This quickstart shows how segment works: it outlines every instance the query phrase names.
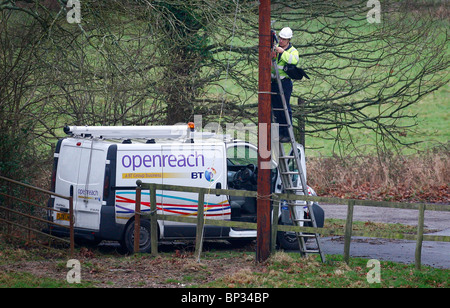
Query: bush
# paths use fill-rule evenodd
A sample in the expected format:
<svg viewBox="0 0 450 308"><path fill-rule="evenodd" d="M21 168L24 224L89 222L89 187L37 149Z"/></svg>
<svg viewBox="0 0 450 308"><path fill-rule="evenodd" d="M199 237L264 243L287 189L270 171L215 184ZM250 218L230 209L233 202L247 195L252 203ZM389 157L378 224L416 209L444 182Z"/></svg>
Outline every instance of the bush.
<svg viewBox="0 0 450 308"><path fill-rule="evenodd" d="M445 146L418 154L409 156L401 155L390 156L387 152L377 156L343 157L314 157L308 158L308 184L315 189L318 195L350 198L369 199L391 201L414 201L437 202L448 202L449 195L448 190L448 184L450 180L450 174L448 168L450 164L450 153Z"/></svg>

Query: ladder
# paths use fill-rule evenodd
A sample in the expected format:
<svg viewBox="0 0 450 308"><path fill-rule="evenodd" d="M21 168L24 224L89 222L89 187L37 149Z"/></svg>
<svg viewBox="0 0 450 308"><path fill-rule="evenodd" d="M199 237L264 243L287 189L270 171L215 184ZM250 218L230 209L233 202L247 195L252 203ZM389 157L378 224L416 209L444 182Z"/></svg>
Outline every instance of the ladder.
<svg viewBox="0 0 450 308"><path fill-rule="evenodd" d="M308 192L305 173L302 168L300 155L297 149L292 123L290 118L277 64L274 58L272 62L276 75L279 90L279 94L282 101L283 108L274 108L271 110L283 110L286 118L286 124L278 124L278 125L287 127L292 151L290 155L286 155L283 143L279 142L279 154L278 163L281 177L285 192L300 195L308 195ZM320 246L319 233L309 234L300 232L296 232L299 244L299 249L302 256L305 256L309 253L319 253L322 261L325 262L325 256ZM309 217L305 218L300 215L295 209L295 206L301 206L296 203L287 201L287 202L294 225L301 226L305 222L310 222L313 228L317 228L316 220L315 220L312 202L306 201L306 205ZM315 238L316 248L307 248L305 238ZM297 175L301 185L294 185L293 179L293 175ZM294 164L294 171L289 171L289 160L293 160ZM303 210L298 212L303 214Z"/></svg>

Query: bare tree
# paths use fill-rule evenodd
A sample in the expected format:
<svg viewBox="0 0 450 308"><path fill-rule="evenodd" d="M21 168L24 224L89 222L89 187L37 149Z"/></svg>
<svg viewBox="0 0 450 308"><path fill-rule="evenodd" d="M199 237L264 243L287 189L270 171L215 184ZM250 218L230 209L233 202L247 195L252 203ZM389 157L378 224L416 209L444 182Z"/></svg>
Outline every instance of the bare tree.
<svg viewBox="0 0 450 308"><path fill-rule="evenodd" d="M40 67L35 62L36 55L42 52L39 48L39 38L42 34L41 28L35 19L26 19L21 21L21 27L15 27L19 17L9 11L0 11L0 122L0 172L8 176L21 176L27 173L26 166L42 153L43 148L37 146L35 131L39 125L39 119L47 117L46 110L42 108L41 102L42 96L40 86L45 83L43 76L38 73Z"/></svg>
<svg viewBox="0 0 450 308"><path fill-rule="evenodd" d="M14 135L20 127L27 128L27 134L42 143L53 144L64 124L91 125L121 125L170 124L192 120L194 114L202 114L205 122L221 120L227 122L257 121L258 31L258 2L239 0L218 1L208 0L175 0L157 1L135 0L105 1L83 0L81 24L69 24L66 18L68 11L66 0L26 0L22 1L0 0L0 58L1 62L0 120L2 131ZM305 117L307 134L333 139L343 149L366 131L374 132L377 143L383 146L405 144L402 136L416 125L416 117L408 112L408 107L448 82L448 5L439 3L437 7L411 6L408 1L398 1L393 4L381 3L380 22L370 23L367 17L370 8L365 1L273 0L272 12L276 28L290 26L296 34L293 43L301 53L301 65L312 78L295 83L293 96L305 102L301 108L294 105L294 117Z"/></svg>
<svg viewBox="0 0 450 308"><path fill-rule="evenodd" d="M200 113L207 116L212 110L219 111L218 104L222 105L223 97L219 98L209 93L209 88L213 83L218 84L224 89L222 81L228 78L238 83L250 77L245 73L238 76L228 75L231 70L230 66L236 65L239 59L227 58L225 54L229 52L236 29L238 16L250 14L255 17L255 3L247 1L224 1L218 2L207 0L172 0L170 1L156 1L149 4L149 15L152 32L155 33L156 44L159 54L158 58L162 65L161 78L161 92L165 93L164 97L167 117L166 124L171 124L193 120L194 114ZM241 32L236 36L245 37L245 33ZM213 117L217 118L218 113L213 111ZM238 101L243 102L240 97L234 96ZM228 59L232 60L233 64L229 65ZM243 54L244 59L249 54Z"/></svg>
<svg viewBox="0 0 450 308"><path fill-rule="evenodd" d="M403 137L416 126L416 115L409 113L408 107L449 82L448 69L449 65L448 48L448 4L439 1L432 6L426 5L427 1L417 2L411 10L410 1L382 2L379 12L379 22L371 22L370 10L375 8L367 5L369 1L275 1L273 15L278 26L290 25L296 35L294 43L301 53L301 65L312 77L310 81L303 80L295 85L295 96L300 97L305 103L300 114L300 107L295 108L295 116L306 116L306 131L310 134L335 140L337 145L342 144L341 150L360 136L366 139L368 135L360 133L371 131L375 133L375 143L384 147L413 145L407 143Z"/></svg>

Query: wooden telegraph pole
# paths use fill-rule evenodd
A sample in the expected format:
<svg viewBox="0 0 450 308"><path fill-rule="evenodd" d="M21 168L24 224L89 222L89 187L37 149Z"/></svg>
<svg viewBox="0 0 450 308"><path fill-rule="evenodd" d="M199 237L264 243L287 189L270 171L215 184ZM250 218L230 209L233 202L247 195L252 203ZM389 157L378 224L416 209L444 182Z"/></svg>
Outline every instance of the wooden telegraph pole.
<svg viewBox="0 0 450 308"><path fill-rule="evenodd" d="M271 38L270 19L271 17L270 0L260 0L259 15L259 81L258 104L258 174L257 191L258 195L257 204L257 247L256 258L257 262L263 262L269 258L270 254L271 223L270 192L270 178L271 172L270 167L271 136L270 132L271 126L271 60L270 56L271 50Z"/></svg>

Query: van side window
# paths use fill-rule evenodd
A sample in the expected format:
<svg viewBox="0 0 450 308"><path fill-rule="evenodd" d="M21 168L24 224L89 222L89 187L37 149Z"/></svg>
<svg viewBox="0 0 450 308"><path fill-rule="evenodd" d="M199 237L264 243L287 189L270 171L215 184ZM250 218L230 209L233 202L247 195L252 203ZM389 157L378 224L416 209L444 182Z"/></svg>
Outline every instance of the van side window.
<svg viewBox="0 0 450 308"><path fill-rule="evenodd" d="M256 150L248 146L242 145L237 145L227 149L227 156L228 164L235 165L245 165L252 164L257 165L257 158L258 160L257 152Z"/></svg>

